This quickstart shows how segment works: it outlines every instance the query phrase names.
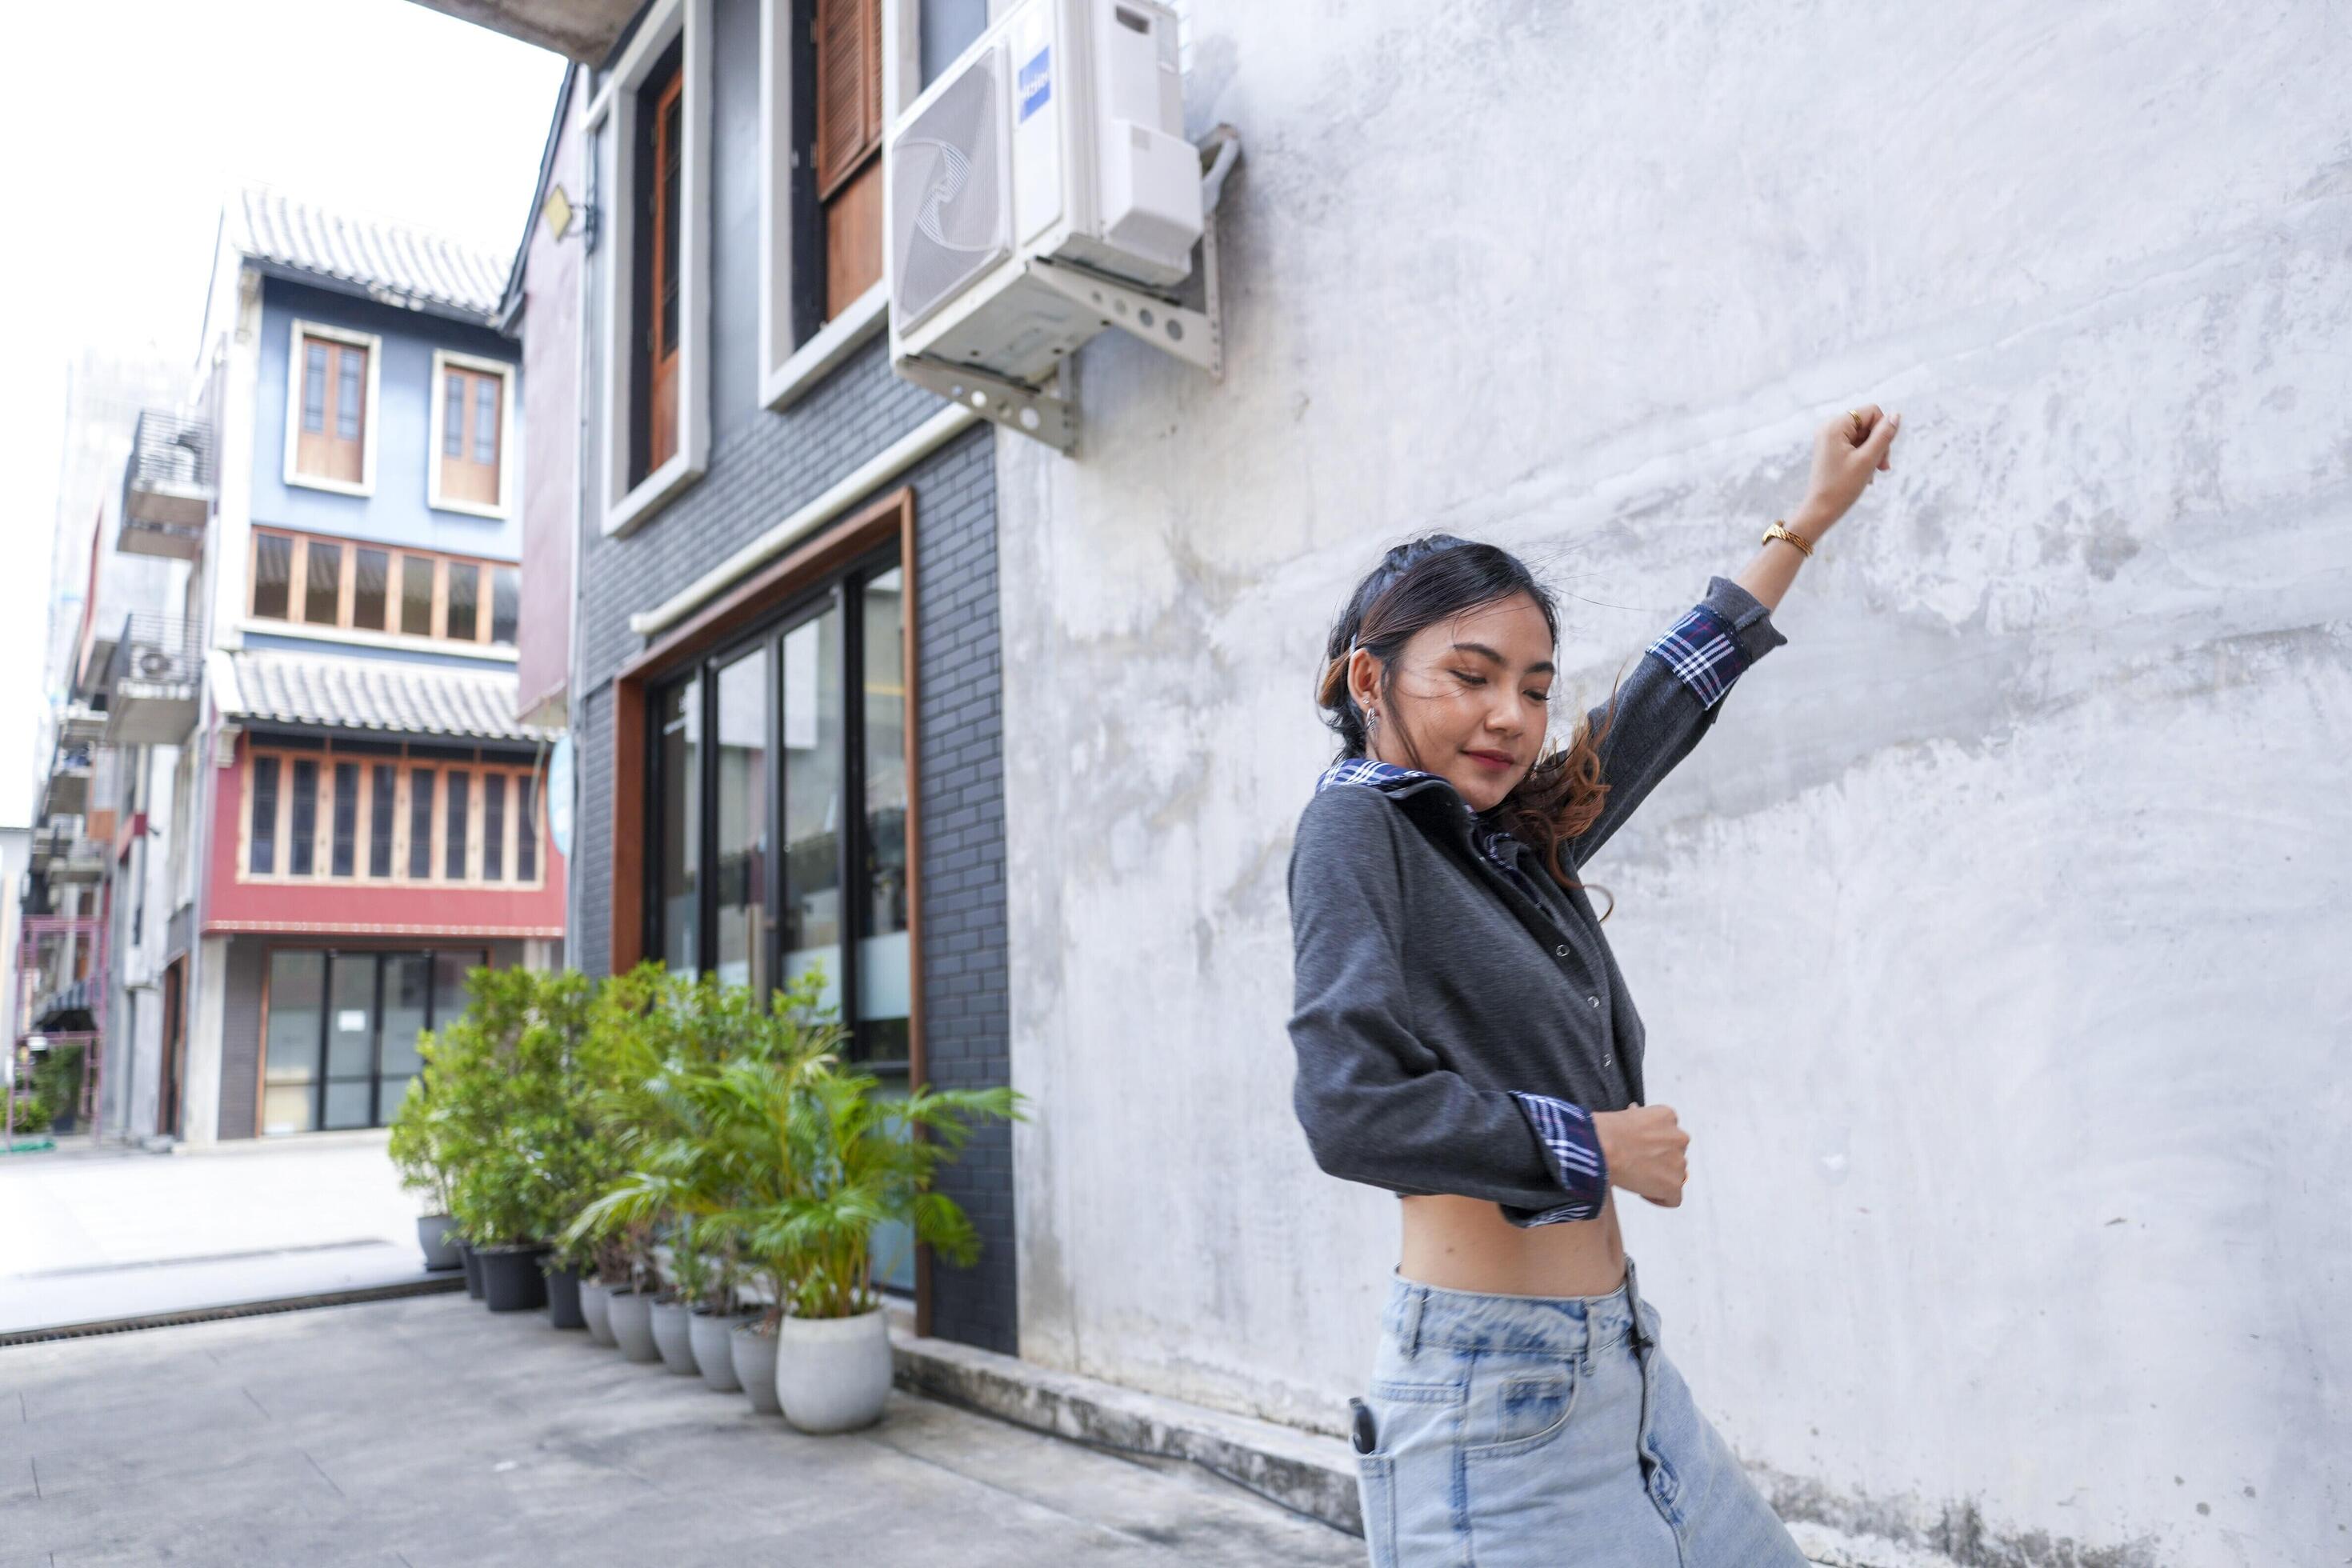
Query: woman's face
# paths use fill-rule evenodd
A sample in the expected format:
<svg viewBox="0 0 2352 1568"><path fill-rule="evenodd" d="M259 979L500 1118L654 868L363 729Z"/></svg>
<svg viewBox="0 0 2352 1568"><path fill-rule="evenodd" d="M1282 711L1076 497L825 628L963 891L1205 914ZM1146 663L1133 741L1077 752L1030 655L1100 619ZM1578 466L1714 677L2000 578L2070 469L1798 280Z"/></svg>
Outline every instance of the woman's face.
<svg viewBox="0 0 2352 1568"><path fill-rule="evenodd" d="M1484 811L1501 802L1534 763L1546 736L1553 649L1544 616L1532 598L1522 592L1433 624L1414 634L1398 657L1393 689L1386 700L1378 700L1381 662L1364 649L1354 653L1349 673L1349 689L1360 707L1381 713L1369 749L1378 760L1422 769L1445 777L1474 810ZM1405 737L1409 733L1419 755L1410 755Z"/></svg>

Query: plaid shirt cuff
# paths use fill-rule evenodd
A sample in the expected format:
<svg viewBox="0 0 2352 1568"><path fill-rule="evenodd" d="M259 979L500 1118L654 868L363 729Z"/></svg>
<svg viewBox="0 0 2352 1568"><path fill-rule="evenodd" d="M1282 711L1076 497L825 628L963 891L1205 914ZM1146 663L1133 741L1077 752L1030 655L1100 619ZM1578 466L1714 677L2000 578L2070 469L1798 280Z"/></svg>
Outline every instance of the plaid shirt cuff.
<svg viewBox="0 0 2352 1568"><path fill-rule="evenodd" d="M1698 698L1703 707L1711 708L1725 694L1753 660L1730 622L1706 605L1694 605L1682 617L1651 644L1646 651L1659 655L1677 679Z"/></svg>
<svg viewBox="0 0 2352 1568"><path fill-rule="evenodd" d="M1554 1097L1511 1090L1543 1148L1555 1175L1569 1197L1562 1204L1542 1210L1506 1210L1510 1222L1522 1226L1592 1219L1599 1215L1609 1188L1606 1166L1591 1117L1582 1108Z"/></svg>

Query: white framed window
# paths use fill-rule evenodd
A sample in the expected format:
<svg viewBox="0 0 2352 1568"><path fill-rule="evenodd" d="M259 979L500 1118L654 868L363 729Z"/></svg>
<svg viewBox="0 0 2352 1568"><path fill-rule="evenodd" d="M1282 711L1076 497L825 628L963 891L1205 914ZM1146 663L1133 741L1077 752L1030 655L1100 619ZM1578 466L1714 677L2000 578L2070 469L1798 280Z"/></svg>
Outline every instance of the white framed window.
<svg viewBox="0 0 2352 1568"><path fill-rule="evenodd" d="M283 482L362 497L373 494L377 443L377 414L382 339L375 334L297 319L290 323Z"/></svg>
<svg viewBox="0 0 2352 1568"><path fill-rule="evenodd" d="M515 451L514 366L508 363L438 349L433 354L429 423L428 504L436 509L503 520L509 514L514 489Z"/></svg>
<svg viewBox="0 0 2352 1568"><path fill-rule="evenodd" d="M610 153L610 195L599 204L609 217L600 247L607 258L602 328L604 344L602 531L608 536L628 533L707 468L709 451L709 193L711 0L662 0L650 10L586 110L586 128Z"/></svg>
<svg viewBox="0 0 2352 1568"><path fill-rule="evenodd" d="M786 409L886 326L887 296L882 263L881 140L891 121L922 89L922 0L761 0L760 58L760 268L758 331L761 406ZM816 50L812 75L820 83L814 146L803 146L795 134L791 92L797 47ZM796 246L795 217L815 227ZM985 25L985 7L972 7L972 26ZM860 110L869 100L878 115Z"/></svg>

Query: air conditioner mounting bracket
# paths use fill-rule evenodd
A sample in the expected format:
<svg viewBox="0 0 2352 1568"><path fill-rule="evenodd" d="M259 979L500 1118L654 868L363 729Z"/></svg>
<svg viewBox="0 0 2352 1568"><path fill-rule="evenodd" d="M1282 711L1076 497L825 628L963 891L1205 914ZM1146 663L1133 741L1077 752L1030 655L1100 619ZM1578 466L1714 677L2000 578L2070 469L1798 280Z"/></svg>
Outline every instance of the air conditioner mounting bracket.
<svg viewBox="0 0 2352 1568"><path fill-rule="evenodd" d="M1057 395L982 370L925 356L900 358L894 367L898 374L1017 433L1035 437L1066 454L1074 448L1077 424L1070 403Z"/></svg>

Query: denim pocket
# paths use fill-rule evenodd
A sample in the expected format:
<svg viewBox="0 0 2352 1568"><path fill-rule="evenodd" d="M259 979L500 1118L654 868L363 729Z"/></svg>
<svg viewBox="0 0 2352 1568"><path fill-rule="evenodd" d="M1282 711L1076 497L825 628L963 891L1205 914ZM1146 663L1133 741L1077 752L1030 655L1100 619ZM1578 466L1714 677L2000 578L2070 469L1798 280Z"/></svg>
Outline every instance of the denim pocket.
<svg viewBox="0 0 2352 1568"><path fill-rule="evenodd" d="M1394 1458L1391 1455L1379 1452L1357 1455L1361 1522L1371 1568L1397 1568L1394 1498Z"/></svg>
<svg viewBox="0 0 2352 1568"><path fill-rule="evenodd" d="M1471 1376L1465 1429L1464 1457L1470 1461L1521 1456L1555 1442L1569 1426L1581 1383L1574 1358L1498 1356L1486 1359Z"/></svg>

